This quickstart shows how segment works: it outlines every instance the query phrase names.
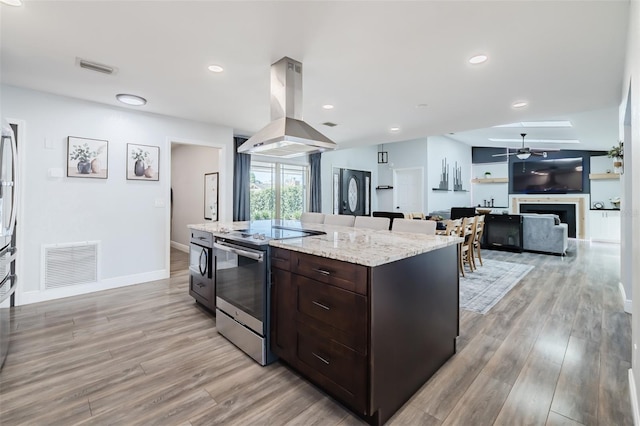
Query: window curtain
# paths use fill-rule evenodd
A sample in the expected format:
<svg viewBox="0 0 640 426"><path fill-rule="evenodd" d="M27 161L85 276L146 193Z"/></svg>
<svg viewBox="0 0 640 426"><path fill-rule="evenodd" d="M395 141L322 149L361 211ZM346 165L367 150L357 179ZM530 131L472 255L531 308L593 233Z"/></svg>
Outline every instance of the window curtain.
<svg viewBox="0 0 640 426"><path fill-rule="evenodd" d="M250 174L251 156L248 154L238 153L237 150L247 139L242 137L234 137L234 165L233 188L233 221L245 221L250 220Z"/></svg>
<svg viewBox="0 0 640 426"><path fill-rule="evenodd" d="M321 212L321 201L322 203L321 194L321 153L309 154L310 168L310 212Z"/></svg>

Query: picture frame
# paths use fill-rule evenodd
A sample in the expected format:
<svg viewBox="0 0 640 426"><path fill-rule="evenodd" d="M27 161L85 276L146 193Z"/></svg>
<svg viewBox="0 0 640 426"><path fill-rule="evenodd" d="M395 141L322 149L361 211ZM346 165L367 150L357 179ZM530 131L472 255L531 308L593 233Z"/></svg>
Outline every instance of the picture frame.
<svg viewBox="0 0 640 426"><path fill-rule="evenodd" d="M127 143L127 147L126 180L159 181L159 158L160 148L156 146Z"/></svg>
<svg viewBox="0 0 640 426"><path fill-rule="evenodd" d="M204 216L205 220L218 221L218 206L219 198L218 194L219 186L219 175L218 171L213 173L206 173L204 176Z"/></svg>
<svg viewBox="0 0 640 426"><path fill-rule="evenodd" d="M68 136L67 141L67 177L102 179L108 179L108 140L103 140L71 136Z"/></svg>

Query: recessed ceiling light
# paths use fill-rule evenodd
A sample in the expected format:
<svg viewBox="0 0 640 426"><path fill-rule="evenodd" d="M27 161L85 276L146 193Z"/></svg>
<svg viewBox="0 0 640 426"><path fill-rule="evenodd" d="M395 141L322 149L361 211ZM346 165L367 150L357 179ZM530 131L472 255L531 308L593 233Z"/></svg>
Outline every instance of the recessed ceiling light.
<svg viewBox="0 0 640 426"><path fill-rule="evenodd" d="M329 110L334 108L334 106L330 104L326 104L321 107L324 109Z"/></svg>
<svg viewBox="0 0 640 426"><path fill-rule="evenodd" d="M209 67L208 65L208 70L212 71L210 72L220 73L224 71L224 69L222 66L216 65L210 65Z"/></svg>
<svg viewBox="0 0 640 426"><path fill-rule="evenodd" d="M398 132L400 131L400 127L392 127L388 130L391 132Z"/></svg>
<svg viewBox="0 0 640 426"><path fill-rule="evenodd" d="M528 104L528 102L526 101L517 101L512 104L513 109L514 108L522 108L527 106Z"/></svg>
<svg viewBox="0 0 640 426"><path fill-rule="evenodd" d="M474 64L474 65L484 63L488 58L486 55L482 54L481 55L477 55L472 57L469 59L469 63Z"/></svg>
<svg viewBox="0 0 640 426"><path fill-rule="evenodd" d="M141 106L146 104L147 100L146 99L136 95L126 94L117 94L116 96L117 100L128 105L137 106Z"/></svg>
<svg viewBox="0 0 640 426"><path fill-rule="evenodd" d="M0 4L1 3L11 6L19 6L23 5L22 0L0 0Z"/></svg>

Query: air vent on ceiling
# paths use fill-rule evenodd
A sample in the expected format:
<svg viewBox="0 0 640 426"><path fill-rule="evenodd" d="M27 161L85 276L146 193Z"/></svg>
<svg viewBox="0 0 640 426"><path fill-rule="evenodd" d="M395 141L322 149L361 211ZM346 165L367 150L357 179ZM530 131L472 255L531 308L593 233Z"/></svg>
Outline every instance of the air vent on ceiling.
<svg viewBox="0 0 640 426"><path fill-rule="evenodd" d="M329 122L326 122L322 123L322 124L329 127L334 127L338 125L335 123Z"/></svg>
<svg viewBox="0 0 640 426"><path fill-rule="evenodd" d="M112 74L116 72L116 68L106 65L94 62L79 58L76 58L76 63L82 68L90 70L107 74Z"/></svg>
<svg viewBox="0 0 640 426"><path fill-rule="evenodd" d="M98 257L99 241L84 242L64 244L44 245L42 247L43 269L42 267L44 289L51 289L72 286L82 284L96 283L98 280Z"/></svg>

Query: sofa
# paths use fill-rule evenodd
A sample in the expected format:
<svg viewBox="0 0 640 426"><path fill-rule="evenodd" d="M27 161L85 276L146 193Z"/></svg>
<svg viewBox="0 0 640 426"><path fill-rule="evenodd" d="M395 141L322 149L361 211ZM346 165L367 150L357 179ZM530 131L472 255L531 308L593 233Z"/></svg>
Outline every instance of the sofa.
<svg viewBox="0 0 640 426"><path fill-rule="evenodd" d="M530 251L552 253L561 255L565 255L568 245L568 225L565 223L560 223L559 216L552 214L522 214L523 222L523 250Z"/></svg>

